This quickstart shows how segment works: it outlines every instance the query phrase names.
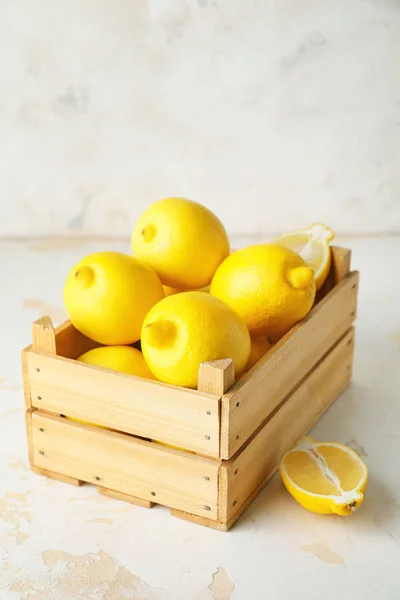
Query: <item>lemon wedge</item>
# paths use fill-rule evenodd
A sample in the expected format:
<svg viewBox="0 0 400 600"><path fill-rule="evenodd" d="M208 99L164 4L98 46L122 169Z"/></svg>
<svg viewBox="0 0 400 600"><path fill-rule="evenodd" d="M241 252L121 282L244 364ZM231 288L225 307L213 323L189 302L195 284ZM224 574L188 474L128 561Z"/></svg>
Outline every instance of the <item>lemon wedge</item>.
<svg viewBox="0 0 400 600"><path fill-rule="evenodd" d="M342 444L325 442L317 443L307 436L297 442L296 446L284 455L279 464L279 470L284 484L288 491L299 504L310 511L321 514L335 514L346 516L353 513L361 504L363 500L368 478L368 472L366 464L353 450Z"/></svg>
<svg viewBox="0 0 400 600"><path fill-rule="evenodd" d="M314 272L314 276L317 291L321 288L329 272L331 264L331 253L329 244L335 235L334 231L324 224L316 223L308 229L289 232L273 240L273 243L290 249L298 253L306 263Z"/></svg>

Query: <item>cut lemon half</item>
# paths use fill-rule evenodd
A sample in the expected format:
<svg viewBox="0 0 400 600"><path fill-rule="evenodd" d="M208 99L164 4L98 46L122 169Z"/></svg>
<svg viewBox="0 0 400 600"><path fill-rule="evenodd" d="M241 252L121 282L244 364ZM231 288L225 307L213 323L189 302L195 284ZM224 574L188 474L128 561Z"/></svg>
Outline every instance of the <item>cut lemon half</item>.
<svg viewBox="0 0 400 600"><path fill-rule="evenodd" d="M363 500L368 478L367 466L353 450L342 444L325 442L317 443L307 436L299 440L295 447L284 455L279 464L279 470L284 484L288 491L299 504L310 511L321 514L335 514L346 516L354 512L361 504Z"/></svg>
<svg viewBox="0 0 400 600"><path fill-rule="evenodd" d="M335 233L330 228L323 224L317 223L305 230L299 230L287 233L273 240L274 244L283 246L297 252L314 272L314 276L317 291L321 288L329 272L331 264L331 253L329 243L334 237Z"/></svg>

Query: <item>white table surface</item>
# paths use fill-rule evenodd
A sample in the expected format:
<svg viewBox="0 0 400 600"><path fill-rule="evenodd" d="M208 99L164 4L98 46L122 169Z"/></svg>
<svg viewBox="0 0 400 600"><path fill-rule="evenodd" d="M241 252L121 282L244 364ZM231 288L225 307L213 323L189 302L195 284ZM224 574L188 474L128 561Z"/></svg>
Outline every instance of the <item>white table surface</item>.
<svg viewBox="0 0 400 600"><path fill-rule="evenodd" d="M315 426L311 435L316 439L348 443L364 456L370 471L370 482L363 507L351 517L319 516L306 512L288 495L277 475L272 479L230 533L222 533L171 517L167 508L144 509L99 496L93 486L73 487L32 474L28 469L19 351L30 342L30 322L48 312L57 324L66 317L62 305L62 285L67 272L78 259L90 252L105 249L130 250L127 242L0 242L1 303L0 335L0 600L235 600L400 600L400 275L400 237L344 239L339 241L353 249L353 267L361 271L354 382Z"/></svg>

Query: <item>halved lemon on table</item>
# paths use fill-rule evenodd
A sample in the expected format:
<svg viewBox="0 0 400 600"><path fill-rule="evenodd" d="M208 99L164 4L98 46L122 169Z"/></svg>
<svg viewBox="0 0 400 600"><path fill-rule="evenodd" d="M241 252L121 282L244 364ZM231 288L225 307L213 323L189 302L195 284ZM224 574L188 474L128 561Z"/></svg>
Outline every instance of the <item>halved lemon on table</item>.
<svg viewBox="0 0 400 600"><path fill-rule="evenodd" d="M326 442L314 442L310 437L304 437L299 440L293 449L286 453L280 461L279 470L284 484L288 491L299 504L310 511L321 514L337 514L343 516L349 515L359 508L363 500L368 478L368 472L366 464L353 450L342 444Z"/></svg>
<svg viewBox="0 0 400 600"><path fill-rule="evenodd" d="M335 236L334 231L325 225L317 222L308 229L289 232L273 240L273 243L290 249L298 253L306 263L314 272L314 276L317 291L321 288L329 272L331 264L331 257L330 242Z"/></svg>

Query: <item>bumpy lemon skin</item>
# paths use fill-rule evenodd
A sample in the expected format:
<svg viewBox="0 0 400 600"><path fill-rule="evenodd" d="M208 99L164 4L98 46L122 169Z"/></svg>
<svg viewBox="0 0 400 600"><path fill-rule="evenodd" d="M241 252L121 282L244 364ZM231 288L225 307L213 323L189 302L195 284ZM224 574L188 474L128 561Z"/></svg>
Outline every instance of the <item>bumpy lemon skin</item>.
<svg viewBox="0 0 400 600"><path fill-rule="evenodd" d="M165 198L154 203L147 208L137 222L132 234L132 248L134 256L148 263L158 274L163 284L173 288L185 290L199 289L209 284L216 269L229 253L230 249L229 240L224 226L214 213L201 204L182 198Z"/></svg>
<svg viewBox="0 0 400 600"><path fill-rule="evenodd" d="M233 358L236 373L240 373L245 369L250 353L250 336L246 326L236 314L221 301L207 293L194 291L181 293L166 298L151 309L144 321L141 334L142 350L146 361L156 378L163 382L183 387L196 388L198 383L198 370L202 362L226 358Z"/></svg>
<svg viewBox="0 0 400 600"><path fill-rule="evenodd" d="M232 308L246 324L252 336L268 336L274 343L289 331L291 327L307 315L314 303L316 288L312 270L307 267L303 259L296 253L288 249L272 244L258 244L238 250L225 259L218 268L211 282L210 292Z"/></svg>
<svg viewBox="0 0 400 600"><path fill-rule="evenodd" d="M335 232L327 226L321 223L314 223L309 229L292 231L275 238L272 243L291 249L299 253L310 267L315 271L314 275L316 283L316 291L318 292L322 287L329 273L332 262L332 252L329 244L335 238ZM316 265L314 257L310 253L310 245L313 246L313 244L324 248L326 250L323 253L324 258L323 262ZM302 256L302 252L300 249L302 242L307 247L306 256Z"/></svg>
<svg viewBox="0 0 400 600"><path fill-rule="evenodd" d="M75 327L86 336L101 344L110 345L128 345L139 340L142 323L148 311L165 296L160 279L154 271L147 265L129 255L107 251L86 256L71 269L64 286L64 302L68 316Z"/></svg>
<svg viewBox="0 0 400 600"><path fill-rule="evenodd" d="M246 365L245 373L252 368L273 346L273 345L266 335L261 337L251 337L251 350L247 365Z"/></svg>

